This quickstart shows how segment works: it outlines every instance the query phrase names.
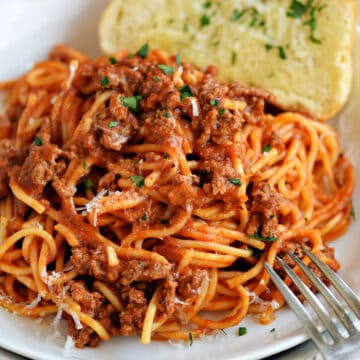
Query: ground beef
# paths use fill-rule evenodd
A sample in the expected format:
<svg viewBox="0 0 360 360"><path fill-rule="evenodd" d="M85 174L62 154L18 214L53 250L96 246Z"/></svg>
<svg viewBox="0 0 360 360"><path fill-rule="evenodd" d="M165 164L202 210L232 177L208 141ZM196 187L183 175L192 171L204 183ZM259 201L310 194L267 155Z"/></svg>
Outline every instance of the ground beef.
<svg viewBox="0 0 360 360"><path fill-rule="evenodd" d="M101 246L100 244L94 249L84 246L82 247L72 248L72 260L74 267L78 270L80 274L93 276L97 279L113 283L117 281L123 285L128 285L135 281L152 281L166 278L170 274L171 265L142 260L124 260L120 259L119 265L109 267L106 252L101 250Z"/></svg>

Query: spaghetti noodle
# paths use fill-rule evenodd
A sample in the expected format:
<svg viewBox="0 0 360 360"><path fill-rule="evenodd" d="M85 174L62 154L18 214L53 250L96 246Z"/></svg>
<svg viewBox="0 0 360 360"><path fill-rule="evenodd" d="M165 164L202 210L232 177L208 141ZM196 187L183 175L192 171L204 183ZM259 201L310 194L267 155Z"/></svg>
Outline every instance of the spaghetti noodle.
<svg viewBox="0 0 360 360"><path fill-rule="evenodd" d="M92 61L74 49L58 44L51 53L49 60L36 64L24 77L0 85L8 93L1 125L0 158L0 272L1 306L15 313L35 317L58 313L68 320L68 329L78 347L93 346L116 335L141 334L141 342L147 344L152 339L187 339L238 324L249 313L258 313L263 324L271 321L275 310L283 305L283 300L264 270L264 261L275 267L278 254L294 267L287 253L294 250L306 263L310 262L300 251L303 244L335 270L339 266L326 242L340 236L350 224L354 172L349 160L341 154L336 133L330 126L296 113L268 111L273 96L261 90L244 87L237 83L226 84L216 81L216 69L212 67L202 71L163 52L147 50L146 46L134 56L120 51L111 58L101 57ZM201 310L227 313L218 320L205 317Z"/></svg>

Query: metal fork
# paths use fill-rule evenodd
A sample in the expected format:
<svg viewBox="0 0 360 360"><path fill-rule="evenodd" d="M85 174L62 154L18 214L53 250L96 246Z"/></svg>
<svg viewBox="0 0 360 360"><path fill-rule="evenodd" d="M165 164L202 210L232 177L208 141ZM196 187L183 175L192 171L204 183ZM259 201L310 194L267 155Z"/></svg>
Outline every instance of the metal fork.
<svg viewBox="0 0 360 360"><path fill-rule="evenodd" d="M329 267L307 249L303 248L304 252L321 271L341 296L346 302L348 306L342 305L332 292L328 288L300 259L290 252L289 254L302 271L308 278L311 283L322 295L333 312L332 316L327 309L313 293L304 283L300 277L279 257L276 258L287 274L307 301L317 315L320 321L316 320L308 311L280 277L266 262L265 267L274 283L282 294L288 304L296 314L299 319L325 359L327 360L344 359L360 359L360 355L355 356L355 352L360 349L360 300L345 282ZM316 324L320 322L320 327Z"/></svg>

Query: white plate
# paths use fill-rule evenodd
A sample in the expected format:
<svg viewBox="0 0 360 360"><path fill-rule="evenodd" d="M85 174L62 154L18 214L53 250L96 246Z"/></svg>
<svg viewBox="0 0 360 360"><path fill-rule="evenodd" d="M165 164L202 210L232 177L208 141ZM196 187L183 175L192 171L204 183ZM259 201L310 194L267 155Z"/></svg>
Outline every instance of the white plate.
<svg viewBox="0 0 360 360"><path fill-rule="evenodd" d="M248 318L241 325L247 327L248 335L241 337L236 336L236 328L227 330L227 335L220 333L195 342L192 347L164 342L154 342L146 346L140 345L138 338L115 338L95 349L78 350L73 348L68 351L64 348L65 335L56 334L54 329L41 325L39 321L13 315L0 310L0 346L28 357L47 360L68 358L93 360L102 359L140 359L155 360L196 359L204 356L208 359L257 359L274 354L303 342L306 337L294 315L287 309L283 309L277 313L277 319L268 326L259 325L254 319ZM78 48L91 56L99 54L96 28L99 16L107 0L7 0L1 0L0 8L0 81L19 75L31 67L34 62L45 58L52 45L58 42L66 42ZM357 121L356 114L360 114L360 103L355 101L360 95L360 47L358 45L355 86L351 100L340 116L342 121L337 123L345 152L350 155L357 168L357 178L360 179L360 148L358 139L360 135L360 121ZM342 265L340 273L360 295L360 265L358 261L360 250L360 209L358 184L354 200L354 205L359 217L345 236L336 241L337 255ZM269 332L273 328L277 330L273 333Z"/></svg>

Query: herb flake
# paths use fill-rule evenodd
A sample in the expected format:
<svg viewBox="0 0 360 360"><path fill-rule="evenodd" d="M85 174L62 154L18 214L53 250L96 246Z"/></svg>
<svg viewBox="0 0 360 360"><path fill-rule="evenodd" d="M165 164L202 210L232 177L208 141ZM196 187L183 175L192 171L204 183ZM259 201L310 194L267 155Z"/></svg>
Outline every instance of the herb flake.
<svg viewBox="0 0 360 360"><path fill-rule="evenodd" d="M149 50L149 46L147 42L146 44L142 45L140 49L136 52L136 55L140 56L139 57L143 58L143 59L147 57Z"/></svg>
<svg viewBox="0 0 360 360"><path fill-rule="evenodd" d="M140 111L140 101L142 98L142 96L140 95L135 95L137 96L125 97L121 97L120 100L122 105L126 107L131 111L136 113Z"/></svg>
<svg viewBox="0 0 360 360"><path fill-rule="evenodd" d="M108 77L107 76L103 76L105 77L102 77L100 83L101 87L104 87L110 84L110 81Z"/></svg>
<svg viewBox="0 0 360 360"><path fill-rule="evenodd" d="M218 99L214 98L215 99L212 99L209 101L210 105L214 106L218 106L220 103Z"/></svg>
<svg viewBox="0 0 360 360"><path fill-rule="evenodd" d="M237 55L235 51L232 51L231 58L231 65L235 65L237 60Z"/></svg>
<svg viewBox="0 0 360 360"><path fill-rule="evenodd" d="M116 65L117 63L117 61L115 57L111 57L108 59L110 64L112 65Z"/></svg>
<svg viewBox="0 0 360 360"><path fill-rule="evenodd" d="M118 124L118 122L116 121L112 121L108 123L108 127L111 128L113 128L117 126Z"/></svg>
<svg viewBox="0 0 360 360"><path fill-rule="evenodd" d="M267 153L271 150L271 146L272 145L268 144L264 146L263 149L263 153Z"/></svg>
<svg viewBox="0 0 360 360"><path fill-rule="evenodd" d="M144 214L143 215L141 218L142 221L146 221L148 218L147 214L146 213Z"/></svg>
<svg viewBox="0 0 360 360"><path fill-rule="evenodd" d="M247 328L245 327L239 327L238 330L238 336L243 336L247 334Z"/></svg>
<svg viewBox="0 0 360 360"><path fill-rule="evenodd" d="M191 332L189 332L189 346L191 347L193 344L193 337Z"/></svg>
<svg viewBox="0 0 360 360"><path fill-rule="evenodd" d="M92 188L94 184L92 180L90 179L86 179L85 178L84 183L86 189L90 189Z"/></svg>
<svg viewBox="0 0 360 360"><path fill-rule="evenodd" d="M236 178L229 178L228 181L232 184L236 186L241 186L241 182L240 179Z"/></svg>
<svg viewBox="0 0 360 360"><path fill-rule="evenodd" d="M206 26L210 25L211 21L211 19L207 14L203 14L200 18L200 28L202 28Z"/></svg>
<svg viewBox="0 0 360 360"><path fill-rule="evenodd" d="M158 64L157 67L166 75L172 74L174 71L172 67L164 64Z"/></svg>
<svg viewBox="0 0 360 360"><path fill-rule="evenodd" d="M224 108L219 108L218 113L220 116L224 114L225 110Z"/></svg>
<svg viewBox="0 0 360 360"><path fill-rule="evenodd" d="M153 76L153 80L158 83L159 82L162 80L157 76Z"/></svg>
<svg viewBox="0 0 360 360"><path fill-rule="evenodd" d="M186 85L183 86L179 88L179 89L181 96L181 101L184 101L186 97L191 97L193 96L190 86L186 84Z"/></svg>
<svg viewBox="0 0 360 360"><path fill-rule="evenodd" d="M169 159L170 157L171 156L167 153L164 154L164 159Z"/></svg>
<svg viewBox="0 0 360 360"><path fill-rule="evenodd" d="M247 236L249 237L249 238L258 240L266 242L274 242L278 240L278 238L277 237L273 237L269 236L265 237L261 236L262 235L258 232L255 233Z"/></svg>
<svg viewBox="0 0 360 360"><path fill-rule="evenodd" d="M353 221L357 220L356 219L355 209L353 203L352 199L351 201L351 216Z"/></svg>
<svg viewBox="0 0 360 360"><path fill-rule="evenodd" d="M38 146L42 146L43 144L43 142L41 138L36 135L35 134L34 141L35 145Z"/></svg>
<svg viewBox="0 0 360 360"><path fill-rule="evenodd" d="M181 65L181 61L180 54L176 54L175 57L175 61L177 66L180 67Z"/></svg>
<svg viewBox="0 0 360 360"><path fill-rule="evenodd" d="M137 188L142 188L144 185L145 178L142 176L136 175L132 175L131 177L130 175L130 180L135 184Z"/></svg>
<svg viewBox="0 0 360 360"><path fill-rule="evenodd" d="M212 3L211 1L205 1L202 6L203 6L203 8L207 9L211 7Z"/></svg>

